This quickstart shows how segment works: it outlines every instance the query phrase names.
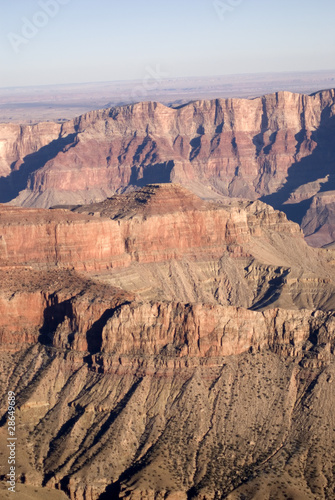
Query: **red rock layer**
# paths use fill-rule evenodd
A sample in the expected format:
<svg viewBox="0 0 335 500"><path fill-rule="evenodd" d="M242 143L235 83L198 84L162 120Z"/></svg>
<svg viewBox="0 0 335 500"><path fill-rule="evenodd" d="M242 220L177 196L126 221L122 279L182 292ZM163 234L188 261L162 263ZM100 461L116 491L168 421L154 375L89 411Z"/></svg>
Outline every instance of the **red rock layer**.
<svg viewBox="0 0 335 500"><path fill-rule="evenodd" d="M2 287L0 295L0 351L18 351L30 345L34 345L39 342L61 348L70 348L80 351L88 351L88 340L86 335L104 314L108 316L113 311L122 304L133 300L134 296L114 287L97 284L68 271L50 271L39 272L19 267L15 269L0 269L0 276ZM71 342L65 333L73 336Z"/></svg>
<svg viewBox="0 0 335 500"><path fill-rule="evenodd" d="M323 111L334 106L334 91L327 91L313 96L308 96L283 92L251 100L235 99L196 102L174 110L157 103L142 103L122 108L90 113L78 119L76 123L79 132L77 143L65 156L61 154L33 177L32 189L59 188L69 190L101 186L103 182L115 190L132 183L132 174L137 181L151 176L145 172L152 165L166 164L170 161L174 162L172 177L177 182L185 182L196 179L216 181L224 194L251 196L275 191L285 180L288 169L296 159L310 154L317 145L311 138L311 132L320 126ZM304 131L303 141L299 144L295 136ZM157 182L161 173L157 165ZM80 176L75 175L78 168L82 171Z"/></svg>
<svg viewBox="0 0 335 500"><path fill-rule="evenodd" d="M144 103L88 113L62 126L41 124L34 128L3 129L4 138L2 159L4 176L12 163L18 164L25 155L36 150L49 139L65 138L75 134L72 144L55 152L50 160L36 165L36 171L31 177L28 183L29 192L19 199L19 203L32 203L38 206L47 206L48 202L62 202L62 193L80 193L88 201L101 197L101 192L111 193L131 185L144 185L151 182L167 182L172 180L187 185L195 181L214 188L226 195L254 198L275 192L284 183L290 166L303 158L312 154L318 143L316 130L334 115L334 89L310 96L281 92L250 100L242 99L219 99L211 101L199 101L175 109L156 103ZM52 190L55 196L48 197Z"/></svg>
<svg viewBox="0 0 335 500"><path fill-rule="evenodd" d="M262 312L251 311L244 308L218 306L202 304L164 303L141 303L134 301L134 296L112 287L98 284L83 279L72 273L67 276L64 272L38 273L28 270L0 272L3 282L11 276L11 286L2 292L0 298L0 343L2 351L16 351L39 342L60 349L69 349L78 352L90 352L93 356L93 366L106 372L137 370L139 360L152 359L162 356L166 358L168 368L173 369L177 365L188 366L193 358L210 359L269 349L294 356L301 356L301 349L323 325L323 329L318 336L318 343L327 345L330 354L334 349L335 318L326 312L294 311L272 309ZM15 293L11 292L15 282L21 282ZM147 366L149 373L153 366L151 361Z"/></svg>
<svg viewBox="0 0 335 500"><path fill-rule="evenodd" d="M306 205L289 207L285 203L296 204L312 198L319 190L333 190L331 171L335 153L332 138L334 134L335 90L327 90L309 96L287 92L281 92L254 99L221 99L195 102L175 109L156 103L144 103L91 112L62 125L46 123L30 126L0 125L0 179L0 201L11 201L15 205L46 207L62 204L80 204L103 200L114 193L155 182L175 182L185 185L204 197L214 198L220 195L253 199L269 196L266 201L276 208L281 208L299 224L306 213ZM313 244L328 244L333 230L333 218L330 213L328 218L321 216L316 226L329 225L313 239ZM309 224L314 215L309 214L303 223Z"/></svg>
<svg viewBox="0 0 335 500"><path fill-rule="evenodd" d="M107 203L108 209L103 218L59 210L26 209L2 206L0 212L0 264L4 265L14 261L16 265L53 265L87 271L127 266L132 262L161 262L184 257L195 259L219 259L230 245L237 256L249 255L243 248L252 236L261 236L265 230L279 231L302 241L302 235L297 225L288 222L284 215L259 202L239 207L225 207L210 203L205 203L178 185L159 185L145 188L141 195L150 193L148 199L144 204L140 194L121 197L121 201L126 208L130 202L130 213L126 218L119 210L120 197ZM96 209L104 212L104 204ZM94 207L88 207L87 211L92 213Z"/></svg>
<svg viewBox="0 0 335 500"><path fill-rule="evenodd" d="M192 358L212 358L235 355L250 351L257 351L268 348L291 355L299 355L303 343L309 340L313 331L317 331L320 326L326 322L327 326L319 339L320 343L328 344L329 352L334 349L333 335L335 331L335 319L325 313L320 312L313 314L307 311L288 311L273 309L262 312L251 311L242 308L215 306L200 304L192 305L155 303L157 304L131 304L122 306L107 323L102 333L101 351L105 369L108 371L109 353L120 357L139 356L157 356L163 353L171 357L171 367L175 366L176 359L181 358L188 361Z"/></svg>

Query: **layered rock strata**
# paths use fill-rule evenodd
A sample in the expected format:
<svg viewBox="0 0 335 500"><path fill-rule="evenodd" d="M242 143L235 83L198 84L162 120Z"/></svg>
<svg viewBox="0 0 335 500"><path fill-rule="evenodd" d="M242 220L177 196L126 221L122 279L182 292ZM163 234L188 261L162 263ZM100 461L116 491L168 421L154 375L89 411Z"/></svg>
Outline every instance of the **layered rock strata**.
<svg viewBox="0 0 335 500"><path fill-rule="evenodd" d="M102 203L76 208L74 212L63 209L48 211L41 209L25 209L3 206L1 210L0 227L1 267L13 262L18 266L29 266L40 269L52 267L97 273L97 279L122 288L131 293L137 292L143 299L158 299L196 301L248 307L266 307L272 304L288 307L329 308L333 299L333 272L328 263L332 258L332 254L308 248L298 225L289 222L283 213L277 212L260 202L238 202L228 205L203 201L179 185L150 185L138 192L113 197ZM305 294L299 293L303 285Z"/></svg>
<svg viewBox="0 0 335 500"><path fill-rule="evenodd" d="M138 193L113 198L98 206L94 204L76 209L80 214L64 210L22 209L14 207L2 206L0 225L1 263L12 262L24 265L55 265L89 270L126 266L133 262L159 262L186 257L197 259L205 255L217 260L231 245L237 256L245 256L249 253L241 247L250 245L252 238L262 236L264 230L279 231L303 243L302 235L298 226L288 222L284 215L277 212L259 202L241 204L234 207L205 202L178 185L154 185L145 188ZM127 206L127 215L124 214L120 206Z"/></svg>
<svg viewBox="0 0 335 500"><path fill-rule="evenodd" d="M135 500L205 500L270 497L333 499L335 494L333 401L335 370L334 264L333 251L309 248L298 226L262 202L207 203L178 185L151 185L137 192L115 197L94 205L51 211L0 206L1 265L0 274L0 392L4 401L9 390L16 393L16 432L20 445L16 466L20 491L60 489L72 500L130 499ZM0 407L0 453L6 458L7 448L6 408ZM6 480L6 460L0 460L0 477Z"/></svg>
<svg viewBox="0 0 335 500"><path fill-rule="evenodd" d="M41 335L38 344L32 338L14 354L2 353L1 385L3 392L14 390L17 395L17 431L22 441L27 443L18 459L17 470L27 485L56 487L65 491L72 500L94 500L108 498L126 498L151 500L183 498L202 499L229 498L232 493L248 487L253 499L265 489L285 492L295 499L303 492L306 498L332 498L335 485L331 471L334 464L332 417L334 366L334 315L322 312L274 310L259 312L216 306L157 303L141 304L130 302L103 313L94 331L101 341L100 346L87 343L88 336L78 329L78 321L73 304ZM86 292L81 294L81 311L85 311ZM86 321L89 327L91 317L88 308ZM320 485L320 478L325 476L328 482Z"/></svg>
<svg viewBox="0 0 335 500"><path fill-rule="evenodd" d="M91 112L65 124L41 124L33 126L0 125L1 140L0 193L2 202L15 198L14 204L28 206L47 207L57 204L80 204L102 200L116 192L140 187L153 182L175 182L183 184L204 197L217 197L221 195L254 199L262 197L276 208L281 208L297 222L301 222L314 195L321 191L333 190L334 132L335 90L327 90L308 96L284 91L254 99L219 99L211 101L199 101L177 108L170 108L158 103L143 103ZM326 237L320 243L329 243Z"/></svg>

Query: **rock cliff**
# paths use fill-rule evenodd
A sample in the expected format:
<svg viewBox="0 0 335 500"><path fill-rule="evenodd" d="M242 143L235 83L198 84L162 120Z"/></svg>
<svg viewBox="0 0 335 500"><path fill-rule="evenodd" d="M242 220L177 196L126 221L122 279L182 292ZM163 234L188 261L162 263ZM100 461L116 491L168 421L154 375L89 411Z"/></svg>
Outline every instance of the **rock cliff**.
<svg viewBox="0 0 335 500"><path fill-rule="evenodd" d="M333 250L309 248L298 225L260 201L206 202L177 184L154 185L87 206L52 210L0 206L0 392L4 401L9 390L16 393L17 477L21 491L60 489L72 500L130 499L135 500L203 500L253 498L304 498L331 500L335 496L333 403L335 370L334 259ZM6 407L0 406L0 480L6 480Z"/></svg>
<svg viewBox="0 0 335 500"><path fill-rule="evenodd" d="M17 397L17 427L21 445L21 454L18 458L18 472L27 485L61 488L73 500L119 498L154 500L164 498L202 499L229 498L241 489L248 498L255 498L266 490L295 498L333 498L335 485L332 471L334 467L332 409L334 370L334 336L335 320L333 314L307 311L272 310L261 312L215 306L158 303L140 304L119 304L113 315L109 308L102 316L95 334L100 332L101 348L91 342L89 351L85 350L85 342L79 342L77 319L70 307L58 321L39 342L23 345L16 354L2 352L1 383L4 391L15 390Z"/></svg>
<svg viewBox="0 0 335 500"><path fill-rule="evenodd" d="M334 136L335 90L327 90L309 96L287 92L281 92L254 99L219 99L211 101L199 101L177 108L170 108L158 103L150 102L91 112L63 125L41 124L30 127L1 126L2 142L0 170L0 200L26 206L48 207L58 204L82 204L101 200L123 190L141 187L149 183L176 182L190 188L196 193L206 198L225 196L253 199L262 198L275 207L283 210L300 224L315 194L333 189L332 167L335 155ZM330 243L329 236L318 240L321 244ZM333 226L333 220L328 218L329 224Z"/></svg>
<svg viewBox="0 0 335 500"><path fill-rule="evenodd" d="M333 254L308 247L298 225L288 221L284 214L276 211L259 201L224 204L204 201L181 186L174 184L152 185L127 195L118 195L101 203L76 208L71 211L63 209L49 210L2 206L0 222L0 265L4 266L13 262L18 266L32 266L38 269L56 268L99 273L96 279L138 294L146 300L162 299L206 302L257 308L275 304L279 306L329 308L333 300L333 270L328 264ZM305 291L303 295L299 292L303 285Z"/></svg>

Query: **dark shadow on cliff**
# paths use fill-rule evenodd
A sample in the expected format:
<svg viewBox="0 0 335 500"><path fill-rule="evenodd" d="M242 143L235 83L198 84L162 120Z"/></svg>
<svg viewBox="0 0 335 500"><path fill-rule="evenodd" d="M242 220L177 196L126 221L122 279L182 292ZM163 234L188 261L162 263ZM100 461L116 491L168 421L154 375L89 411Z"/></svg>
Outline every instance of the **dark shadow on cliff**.
<svg viewBox="0 0 335 500"><path fill-rule="evenodd" d="M64 330L64 341L67 334L67 343L71 345L75 334L78 328L73 310L72 303L74 296L69 299L59 303L56 302L49 306L44 311L44 320L38 340L42 345L49 346L53 345L55 334L58 328L62 326L67 317L70 322L70 329L67 325L67 331ZM118 307L107 309L102 315L91 327L86 333L87 347L89 354L84 360L90 364L92 361L91 356L100 352L102 347L102 332L108 321L108 320L123 306L131 302L126 302Z"/></svg>
<svg viewBox="0 0 335 500"><path fill-rule="evenodd" d="M99 500L118 500L121 491L121 487L119 482L115 482L117 483L113 483L106 488L105 492L100 495L98 499Z"/></svg>
<svg viewBox="0 0 335 500"><path fill-rule="evenodd" d="M35 153L28 155L24 158L23 163L18 170L12 171L10 175L6 177L0 177L0 203L6 203L17 197L20 191L26 189L29 178L32 173L41 168L50 160L56 157L65 148L73 143L77 134L75 133L53 141L49 144L43 147Z"/></svg>
<svg viewBox="0 0 335 500"><path fill-rule="evenodd" d="M193 138L190 142L191 150L189 156L189 160L192 161L198 156L201 150L201 145L202 137L204 136L205 132L204 128L201 124L197 130L197 136Z"/></svg>
<svg viewBox="0 0 335 500"><path fill-rule="evenodd" d="M129 184L135 186L139 187L143 187L149 184L166 183L171 183L171 173L174 167L174 161L171 160L167 162L154 164L141 167L132 167L131 175ZM143 169L142 177L139 179L140 169Z"/></svg>
<svg viewBox="0 0 335 500"><path fill-rule="evenodd" d="M264 135L267 130L268 130L269 124L268 115L266 107L266 99L264 96L262 99L262 115L261 128L261 132L254 137L253 139L253 143L256 148L256 156L258 157L263 150L266 155L268 152L276 137L276 131L275 133L271 135L272 141L271 140L272 144L266 148L264 148L265 143L264 142ZM268 149L268 151L265 150Z"/></svg>
<svg viewBox="0 0 335 500"><path fill-rule="evenodd" d="M71 302L72 298L67 300L60 303L56 302L48 307L44 310L44 320L42 328L40 330L40 335L38 339L39 343L46 346L53 346L54 336L58 327L64 322L65 318L72 320L73 316L73 311ZM68 341L70 343L72 339L72 335L69 333Z"/></svg>
<svg viewBox="0 0 335 500"><path fill-rule="evenodd" d="M283 211L287 215L289 219L297 223L301 224L303 218L311 203L311 198L296 204L288 205L284 205L291 193L301 185L312 182L325 177L329 174L329 181L321 186L320 191L326 191L335 189L335 172L334 168L335 156L335 116L331 117L329 108L326 108L322 114L320 127L312 133L312 139L318 144L310 155L295 163L289 168L287 180L284 186L275 193L259 198L264 202L279 210ZM303 131L295 136L298 143L297 152L298 152L305 135Z"/></svg>
<svg viewBox="0 0 335 500"><path fill-rule="evenodd" d="M281 275L269 280L268 284L268 288L263 296L254 303L249 309L255 311L260 310L266 307L268 307L276 301L280 296L282 292L283 287L286 282L286 279L290 272L289 270L285 270Z"/></svg>
<svg viewBox="0 0 335 500"><path fill-rule="evenodd" d="M102 343L102 335L103 329L106 325L109 319L113 317L117 310L118 310L123 306L130 303L128 301L120 306L106 310L99 319L92 326L87 332L86 335L88 350L91 355L97 354L101 351Z"/></svg>

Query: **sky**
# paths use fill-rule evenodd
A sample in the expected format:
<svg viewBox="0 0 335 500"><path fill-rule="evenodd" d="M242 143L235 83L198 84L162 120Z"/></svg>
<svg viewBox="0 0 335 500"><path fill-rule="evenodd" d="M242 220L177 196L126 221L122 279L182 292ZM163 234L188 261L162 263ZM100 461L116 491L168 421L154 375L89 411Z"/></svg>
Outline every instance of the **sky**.
<svg viewBox="0 0 335 500"><path fill-rule="evenodd" d="M162 78L166 78L272 72L328 70L335 69L335 32L334 28L335 0L148 0L12 0L2 2L0 25L0 52L1 62L0 87L8 87L144 79L152 70Z"/></svg>

